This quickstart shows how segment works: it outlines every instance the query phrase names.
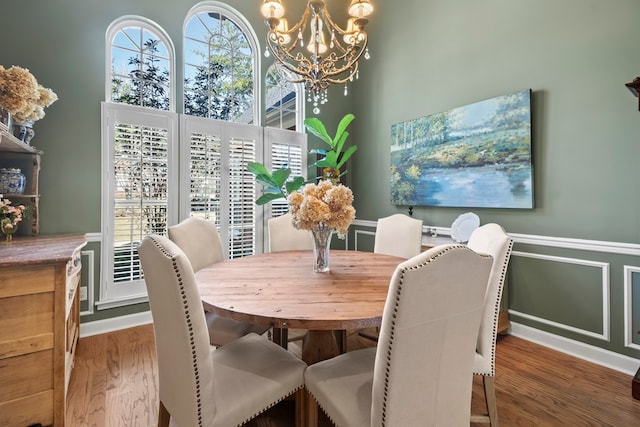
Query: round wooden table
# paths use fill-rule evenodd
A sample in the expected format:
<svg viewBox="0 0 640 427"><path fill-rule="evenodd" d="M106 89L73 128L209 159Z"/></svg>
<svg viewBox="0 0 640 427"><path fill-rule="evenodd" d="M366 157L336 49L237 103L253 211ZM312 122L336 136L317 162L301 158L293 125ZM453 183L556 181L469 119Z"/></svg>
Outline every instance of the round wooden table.
<svg viewBox="0 0 640 427"><path fill-rule="evenodd" d="M205 310L236 320L280 328L295 328L310 330L303 343L302 357L308 363L314 363L338 354L338 346L333 331L366 328L380 326L384 306L391 277L397 265L405 260L399 257L356 251L331 250L329 257L330 271L326 273L313 273L313 251L294 251L267 253L227 260L202 269L195 274Z"/></svg>

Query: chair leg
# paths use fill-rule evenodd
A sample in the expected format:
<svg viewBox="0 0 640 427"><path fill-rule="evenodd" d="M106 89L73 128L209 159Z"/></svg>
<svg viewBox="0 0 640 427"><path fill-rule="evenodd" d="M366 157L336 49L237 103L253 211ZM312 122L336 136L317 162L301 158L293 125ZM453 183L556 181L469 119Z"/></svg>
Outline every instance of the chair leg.
<svg viewBox="0 0 640 427"><path fill-rule="evenodd" d="M490 427L498 427L498 422L497 405L495 389L495 376L483 376L483 384L486 404L490 422Z"/></svg>
<svg viewBox="0 0 640 427"><path fill-rule="evenodd" d="M345 330L335 330L334 333L340 354L343 354L347 352L347 331Z"/></svg>
<svg viewBox="0 0 640 427"><path fill-rule="evenodd" d="M309 392L305 390L306 397L305 395L307 410L306 408L307 427L318 427L318 412L319 408L317 403L313 396Z"/></svg>
<svg viewBox="0 0 640 427"><path fill-rule="evenodd" d="M288 329L286 328L278 328L274 327L273 330L273 342L274 342L284 348L287 349L288 345Z"/></svg>
<svg viewBox="0 0 640 427"><path fill-rule="evenodd" d="M303 388L298 390L295 394L295 427L302 427L306 425L306 421L307 417L306 412L306 400L308 396L307 391Z"/></svg>
<svg viewBox="0 0 640 427"><path fill-rule="evenodd" d="M170 415L168 411L162 402L161 400L159 404L158 419L158 427L168 427L170 422Z"/></svg>

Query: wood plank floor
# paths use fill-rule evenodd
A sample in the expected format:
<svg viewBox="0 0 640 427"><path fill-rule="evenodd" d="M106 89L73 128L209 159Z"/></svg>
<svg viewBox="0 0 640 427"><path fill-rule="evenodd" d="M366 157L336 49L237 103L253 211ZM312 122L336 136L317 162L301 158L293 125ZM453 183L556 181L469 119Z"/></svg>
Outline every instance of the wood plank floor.
<svg viewBox="0 0 640 427"><path fill-rule="evenodd" d="M549 349L512 336L500 337L497 353L497 370L496 385L500 426L640 426L640 400L634 400L631 395L632 377ZM157 425L158 382L152 325L147 325L120 331L80 339L77 349L76 364L69 387L67 421L68 426L149 427ZM289 427L293 425L293 402L283 402L251 422L248 427ZM472 409L477 412L482 407L481 381L475 379ZM364 339L355 334L350 334L348 340L349 349L353 349L371 345L370 341ZM326 418L321 420L323 426L331 426Z"/></svg>

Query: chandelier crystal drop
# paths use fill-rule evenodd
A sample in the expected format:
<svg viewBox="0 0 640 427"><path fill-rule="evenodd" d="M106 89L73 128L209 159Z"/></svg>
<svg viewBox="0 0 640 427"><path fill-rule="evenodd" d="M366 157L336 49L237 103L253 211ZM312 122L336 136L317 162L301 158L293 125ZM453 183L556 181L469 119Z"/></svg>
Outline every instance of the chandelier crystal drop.
<svg viewBox="0 0 640 427"><path fill-rule="evenodd" d="M308 95L307 100L313 103L315 115L319 113L318 105L328 102L328 87L332 84L345 84L345 95L347 95L346 84L358 78L359 60L363 55L368 60L370 56L367 46L368 38L364 28L374 8L369 0L352 0L347 11L350 17L347 21L345 28L338 26L332 18L324 0L309 0L301 20L290 28L285 16L285 8L281 0L264 0L260 8L261 13L265 18L265 22L269 29L267 33L267 46L265 56L273 55L276 67L288 70L282 73L289 82L303 84Z"/></svg>

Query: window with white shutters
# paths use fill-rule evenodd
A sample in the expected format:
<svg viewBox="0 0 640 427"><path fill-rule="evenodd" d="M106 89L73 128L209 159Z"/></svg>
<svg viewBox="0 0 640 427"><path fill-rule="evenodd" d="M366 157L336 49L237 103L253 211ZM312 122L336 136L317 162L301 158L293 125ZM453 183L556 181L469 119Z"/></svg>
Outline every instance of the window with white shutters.
<svg viewBox="0 0 640 427"><path fill-rule="evenodd" d="M175 114L175 51L171 39L157 24L143 17L127 16L115 20L107 30L105 100L102 106L102 266L99 308L107 308L146 301L146 290L137 253L138 244L148 234L167 235L167 227L191 216L198 216L215 223L220 233L226 257L231 258L262 252L266 218L287 212L287 201L281 200L265 207L254 204L262 189L247 170L248 163L259 161L272 169L288 165L296 176L306 173L306 135L290 131L255 126L260 120L258 112L260 83L255 70L260 69L257 37L245 18L223 2L207 1L197 5L186 15L183 39L184 86L180 89L185 102L183 115ZM297 97L293 112L291 85L281 80L270 96L278 97L278 126L291 128L294 115L297 129L301 129L303 98Z"/></svg>
<svg viewBox="0 0 640 427"><path fill-rule="evenodd" d="M254 175L247 171L247 165L252 162L262 161L263 136L261 127L182 115L181 120L181 169L186 172L181 174L181 188L189 188L189 193L184 195L180 217L198 216L215 222L219 229L226 256L230 258L254 254L261 245L262 235L260 228L261 211L255 203L257 188Z"/></svg>
<svg viewBox="0 0 640 427"><path fill-rule="evenodd" d="M137 248L144 236L151 234L167 235L167 226L177 219L177 151L173 148L177 142L177 115L173 113L126 105L103 103L103 236L105 250L103 252L101 300L118 300L137 295L145 297L146 293L137 252Z"/></svg>

